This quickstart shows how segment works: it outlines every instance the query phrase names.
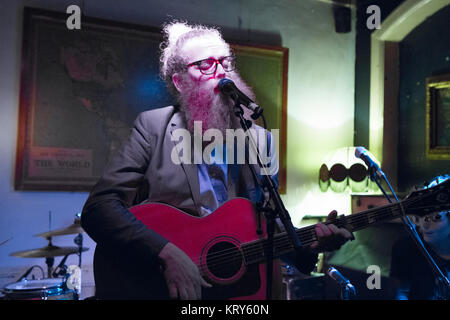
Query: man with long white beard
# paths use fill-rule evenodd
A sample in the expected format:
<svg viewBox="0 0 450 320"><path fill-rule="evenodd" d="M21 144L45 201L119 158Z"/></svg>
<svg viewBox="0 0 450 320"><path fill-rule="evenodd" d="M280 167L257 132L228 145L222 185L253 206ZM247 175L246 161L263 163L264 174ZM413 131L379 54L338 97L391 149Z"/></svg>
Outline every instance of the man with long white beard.
<svg viewBox="0 0 450 320"><path fill-rule="evenodd" d="M234 245L241 245L232 237L224 236L232 231L225 222L217 235L204 245L198 259L189 255L179 247L191 248L206 232L210 232L207 223L213 228L214 211L232 199L245 198L256 204L261 200L262 194L248 164L200 162L202 163L173 162L173 149L178 146L173 139L174 131L183 129L195 134L195 123L201 123L202 133L213 128L225 134L225 130L241 128L233 110L234 102L220 93L219 80L226 78L231 79L241 91L254 98L252 91L239 76L235 68L235 57L217 29L174 22L164 26L165 41L162 46L161 73L171 92L177 99L178 105L144 112L139 115L129 138L114 158L107 166L103 175L92 191L84 207L82 215L82 226L97 243L94 264L97 299L187 299L249 297L262 287L263 276L246 276L251 267L244 268L244 261L238 263L233 276L230 271L234 268L232 259L226 259L212 271L208 265L218 254L218 247L225 246L224 252L233 252ZM305 246L290 256L302 272L311 272L317 260L317 252L324 249L335 250L353 236L346 229L338 228L332 224L318 224L315 230L318 239L310 246ZM152 214L152 218L136 219L132 206L149 202L169 205L197 218L185 224L186 215L181 219L167 218L169 214ZM189 235L180 242L165 236L160 231L170 226L181 233ZM197 230L193 227L201 218L203 226ZM222 272L217 270L228 267L228 271ZM337 212L332 212L329 217L334 218ZM271 171L275 181L277 172ZM233 221L237 227L241 221Z"/></svg>

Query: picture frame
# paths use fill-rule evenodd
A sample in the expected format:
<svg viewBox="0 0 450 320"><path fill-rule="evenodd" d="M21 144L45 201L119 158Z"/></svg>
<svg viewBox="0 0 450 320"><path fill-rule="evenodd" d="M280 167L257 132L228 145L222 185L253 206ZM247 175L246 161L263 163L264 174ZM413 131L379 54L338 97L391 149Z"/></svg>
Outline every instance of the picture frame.
<svg viewBox="0 0 450 320"><path fill-rule="evenodd" d="M114 152L128 136L137 114L147 110L175 104L159 74L159 59L162 36L160 28L132 24L82 16L81 30L69 30L65 24L69 14L35 8L25 7L22 47L18 129L15 174L15 190L73 191L90 191L102 174L105 166ZM280 128L280 152L286 151L286 123L287 51L282 48L257 47L242 45L236 45L237 57L258 57L277 66L274 62L282 63L283 82L276 84L277 94L282 93L282 100L273 105L263 98L264 113L270 117L268 128ZM286 154L280 154L280 194L285 190ZM246 73L254 76L257 71L260 79L265 70L253 70L255 65L244 68L242 75L246 79ZM257 92L261 92L261 86L268 86L268 81L249 83ZM279 114L276 121L272 120L273 109Z"/></svg>
<svg viewBox="0 0 450 320"><path fill-rule="evenodd" d="M426 153L427 159L434 160L450 160L450 74L448 74L426 78Z"/></svg>
<svg viewBox="0 0 450 320"><path fill-rule="evenodd" d="M289 48L277 46L262 46L231 44L232 49L237 57L237 68L245 81L251 85L254 91L258 104L263 108L265 117L267 121L267 128L269 131L278 130L277 150L278 154L279 167L278 178L279 186L278 190L280 194L286 194L287 132L287 96L288 74ZM259 120L258 124L263 126L263 123Z"/></svg>
<svg viewBox="0 0 450 320"><path fill-rule="evenodd" d="M82 16L80 30L69 30L66 25L68 14L35 8L24 7L24 18L17 149L16 153L15 190L78 191L90 191L100 177L107 162L128 135L136 117L141 111L173 104L173 100L159 76L159 47L162 37L160 29Z"/></svg>

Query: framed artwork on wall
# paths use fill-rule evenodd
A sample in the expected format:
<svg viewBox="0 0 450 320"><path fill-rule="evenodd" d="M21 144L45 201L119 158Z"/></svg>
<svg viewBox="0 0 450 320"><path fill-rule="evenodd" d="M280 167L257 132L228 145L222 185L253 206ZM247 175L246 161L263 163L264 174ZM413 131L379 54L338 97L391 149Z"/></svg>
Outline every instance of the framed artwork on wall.
<svg viewBox="0 0 450 320"><path fill-rule="evenodd" d="M65 24L69 14L26 7L24 13L17 149L16 153L15 190L84 191L89 191L100 177L106 164L128 135L139 112L175 104L159 74L160 44L162 40L162 29L82 16L81 29L69 30ZM285 191L286 145L287 48L235 45L234 48L243 77L261 97L261 104L269 121L268 128L280 129L280 193ZM264 76L268 71L276 73L276 80Z"/></svg>
<svg viewBox="0 0 450 320"><path fill-rule="evenodd" d="M278 130L278 139L277 143L279 166L279 192L282 194L286 193L286 164L287 142L287 102L288 66L289 52L288 48L271 46L253 46L232 44L231 46L237 58L237 68L245 81L251 85L257 98L257 102L264 110L268 130Z"/></svg>
<svg viewBox="0 0 450 320"><path fill-rule="evenodd" d="M159 47L162 32L158 29L83 17L80 30L69 30L66 25L68 14L32 8L25 8L24 19L18 136L16 163L15 188L19 190L46 190L89 191L100 177L107 162L129 133L137 114L148 109L172 105L172 99L159 75Z"/></svg>
<svg viewBox="0 0 450 320"><path fill-rule="evenodd" d="M435 160L450 160L450 74L432 77L427 78L426 93L426 154L428 159Z"/></svg>

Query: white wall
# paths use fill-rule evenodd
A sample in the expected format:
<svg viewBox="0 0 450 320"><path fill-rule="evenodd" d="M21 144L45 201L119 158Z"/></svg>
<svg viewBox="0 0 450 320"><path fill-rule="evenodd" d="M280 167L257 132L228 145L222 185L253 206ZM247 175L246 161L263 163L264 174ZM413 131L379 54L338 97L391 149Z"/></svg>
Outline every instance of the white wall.
<svg viewBox="0 0 450 320"><path fill-rule="evenodd" d="M226 1L182 0L160 1L128 0L85 0L83 10L86 15L120 21L157 26L171 17L221 26L233 33L232 37L256 43L263 41L265 33L281 40L280 46L289 47L288 126L288 190L284 198L295 225L311 208L302 204L307 196L317 202L316 213L333 208L348 210L347 202L334 205L332 201L322 201L326 195L321 195L317 187L317 178L322 159L332 149L353 145L355 33L354 28L355 11L352 17L352 33L338 34L334 31L334 23L332 9L330 4L314 0L232 0ZM25 268L34 264L44 265L43 259L27 259L8 256L11 252L45 246L47 241L32 236L48 230L48 211L52 212L52 229L68 226L72 223L75 213L80 211L88 195L80 192L18 192L13 189L18 114L19 80L23 6L30 6L62 11L70 4L82 4L76 0L49 0L45 1L1 0L0 38L1 42L0 73L0 148L0 205L0 242L12 238L0 247L0 267L10 267ZM95 243L85 234L85 245L91 249L83 255L83 263L91 265ZM72 236L54 238L54 245L73 246ZM67 262L77 264L76 256ZM0 271L0 285L3 276Z"/></svg>

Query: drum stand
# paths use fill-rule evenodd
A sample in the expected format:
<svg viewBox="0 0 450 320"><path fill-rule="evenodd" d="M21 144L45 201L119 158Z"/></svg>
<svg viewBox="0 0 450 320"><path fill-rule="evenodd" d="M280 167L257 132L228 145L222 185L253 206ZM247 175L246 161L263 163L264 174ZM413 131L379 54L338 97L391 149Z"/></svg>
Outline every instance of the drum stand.
<svg viewBox="0 0 450 320"><path fill-rule="evenodd" d="M54 259L50 260L47 257L46 262L48 266L49 277L54 276L52 277L62 276L66 273L67 269L68 269L66 264L65 266L65 262L70 254L72 254L71 252L64 257L54 271L52 272L52 268L51 266L53 265ZM79 261L78 266L81 270L81 257L83 249L82 245L83 243L83 237L81 233L74 238L74 243L77 244L78 248L78 252L76 252Z"/></svg>
<svg viewBox="0 0 450 320"><path fill-rule="evenodd" d="M53 269L54 259L55 261L54 257L46 257L46 261L47 269L48 278L52 278Z"/></svg>
<svg viewBox="0 0 450 320"><path fill-rule="evenodd" d="M53 264L54 266L55 259L52 255L52 257L46 257L46 261L48 278L53 278L58 276L54 274L54 271L61 271L57 269L62 268L66 270L68 266L65 266L65 262L67 258L70 254L67 254L61 261L61 262L55 270L53 268ZM78 265L81 269L82 256L83 246L83 237L81 233L79 233L74 239L74 243L78 246L78 250L79 249L77 253L79 262ZM50 247L53 246L51 237L50 237L48 238L47 238L49 242L48 246Z"/></svg>
<svg viewBox="0 0 450 320"><path fill-rule="evenodd" d="M54 256L48 257L47 256L45 262L47 266L47 270L48 278L52 278L53 268L54 263L55 259ZM50 236L48 239L48 245L49 247L53 246L52 242L52 238Z"/></svg>
<svg viewBox="0 0 450 320"><path fill-rule="evenodd" d="M78 246L79 250L77 254L79 258L79 263L78 265L81 269L81 265L82 259L81 260L82 255L83 241L83 237L81 233L79 233L74 239L74 243Z"/></svg>

